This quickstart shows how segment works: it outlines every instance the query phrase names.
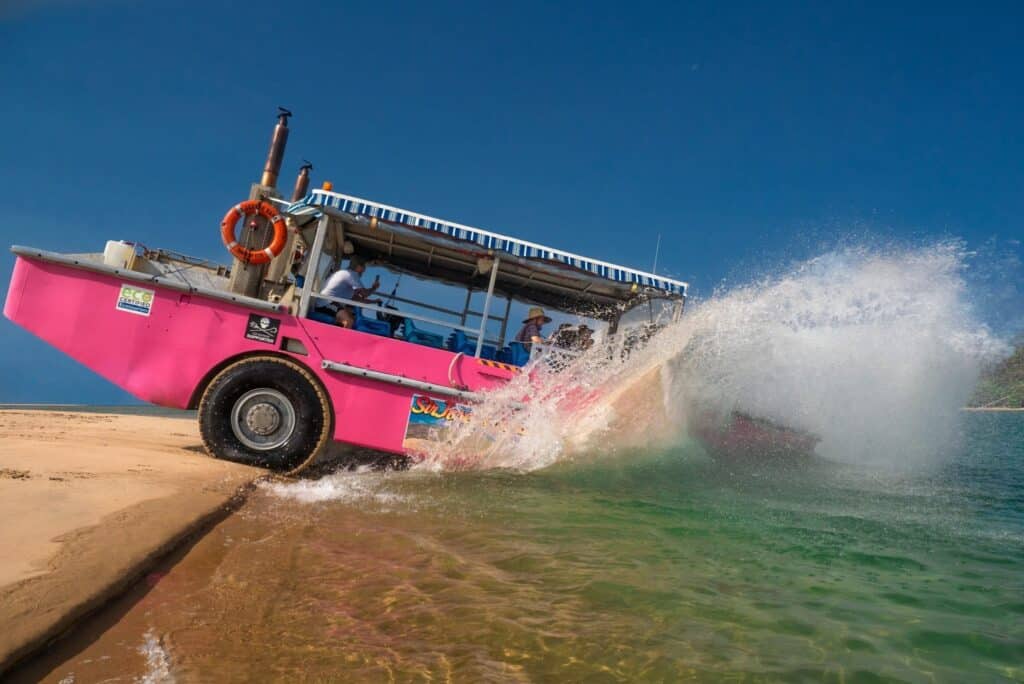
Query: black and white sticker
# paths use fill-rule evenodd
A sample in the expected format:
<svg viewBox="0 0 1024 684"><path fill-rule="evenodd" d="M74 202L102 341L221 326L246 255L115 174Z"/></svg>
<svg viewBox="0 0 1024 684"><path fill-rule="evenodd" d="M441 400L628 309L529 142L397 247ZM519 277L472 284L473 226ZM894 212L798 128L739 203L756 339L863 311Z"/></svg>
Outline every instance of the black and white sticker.
<svg viewBox="0 0 1024 684"><path fill-rule="evenodd" d="M277 319L257 314L250 314L248 320L245 338L269 344L276 344L281 321Z"/></svg>

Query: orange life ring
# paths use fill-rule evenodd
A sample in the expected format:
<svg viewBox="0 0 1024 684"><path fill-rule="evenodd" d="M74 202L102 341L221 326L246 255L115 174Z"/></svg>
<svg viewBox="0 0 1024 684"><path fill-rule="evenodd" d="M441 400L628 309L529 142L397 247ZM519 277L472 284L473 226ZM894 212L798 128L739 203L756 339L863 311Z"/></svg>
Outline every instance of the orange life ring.
<svg viewBox="0 0 1024 684"><path fill-rule="evenodd" d="M281 253L287 240L287 227L284 219L271 204L258 200L247 200L231 208L227 213L221 223L222 240L232 255L241 261L252 264L266 264L274 257ZM239 219L243 216L253 216L258 214L270 220L274 229L273 238L269 246L261 250L249 249L238 243L235 234L235 227Z"/></svg>

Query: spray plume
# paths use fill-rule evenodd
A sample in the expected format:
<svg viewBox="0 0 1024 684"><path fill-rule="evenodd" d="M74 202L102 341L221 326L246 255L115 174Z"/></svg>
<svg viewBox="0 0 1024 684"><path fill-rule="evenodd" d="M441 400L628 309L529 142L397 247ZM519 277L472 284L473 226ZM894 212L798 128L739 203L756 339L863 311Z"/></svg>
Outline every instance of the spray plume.
<svg viewBox="0 0 1024 684"><path fill-rule="evenodd" d="M827 253L803 263L783 275L717 294L656 334L644 348L625 354L621 345L598 345L569 367L557 371L540 363L534 372L491 394L474 412L474 420L431 448L423 464L436 468L508 468L532 471L566 459L590 458L630 448L666 446L685 438L695 420L738 410L818 435L817 453L821 458L878 466L911 467L941 462L957 439L962 405L969 399L984 363L1006 352L1008 348L975 318L963 276L964 253L958 244L941 244L919 249L879 251L851 249ZM509 408L525 398L524 408Z"/></svg>

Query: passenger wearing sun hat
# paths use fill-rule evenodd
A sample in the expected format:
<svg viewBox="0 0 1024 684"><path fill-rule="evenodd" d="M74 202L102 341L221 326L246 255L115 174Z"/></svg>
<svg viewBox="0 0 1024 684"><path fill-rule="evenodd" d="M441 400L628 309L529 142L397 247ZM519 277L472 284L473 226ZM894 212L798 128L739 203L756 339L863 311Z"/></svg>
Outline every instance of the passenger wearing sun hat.
<svg viewBox="0 0 1024 684"><path fill-rule="evenodd" d="M523 326L515 337L515 341L522 343L528 348L533 343L544 343L544 339L542 335L542 326L552 321L540 307L534 307L530 309L526 318L523 322Z"/></svg>

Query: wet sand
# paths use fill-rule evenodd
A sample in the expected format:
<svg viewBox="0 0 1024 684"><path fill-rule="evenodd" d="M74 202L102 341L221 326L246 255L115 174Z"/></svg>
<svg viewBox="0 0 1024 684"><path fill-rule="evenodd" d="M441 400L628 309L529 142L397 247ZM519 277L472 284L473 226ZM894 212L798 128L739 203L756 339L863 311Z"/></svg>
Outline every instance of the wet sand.
<svg viewBox="0 0 1024 684"><path fill-rule="evenodd" d="M226 513L242 491L264 474L261 470L211 459L203 452L193 414L171 417L46 410L0 410L0 533L0 653L0 672L69 629L75 622L122 591L163 556L190 535Z"/></svg>

